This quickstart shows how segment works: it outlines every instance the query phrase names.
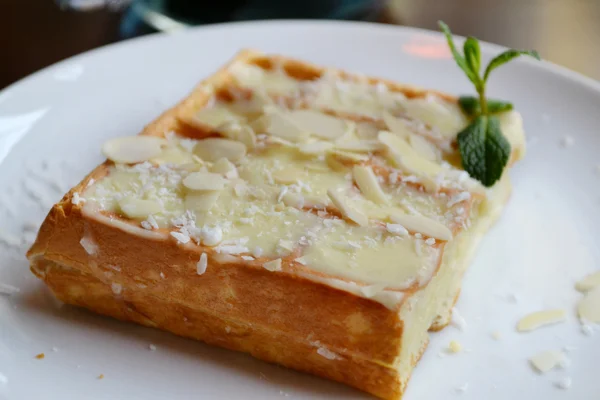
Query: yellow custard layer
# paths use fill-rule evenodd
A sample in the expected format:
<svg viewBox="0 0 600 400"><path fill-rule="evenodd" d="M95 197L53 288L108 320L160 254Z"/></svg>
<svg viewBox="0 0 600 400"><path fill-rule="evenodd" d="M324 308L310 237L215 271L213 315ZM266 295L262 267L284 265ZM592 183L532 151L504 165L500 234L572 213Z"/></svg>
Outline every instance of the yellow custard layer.
<svg viewBox="0 0 600 400"><path fill-rule="evenodd" d="M275 272L283 265L296 265L306 273L357 285L364 296L372 297L385 289L403 290L428 283L439 267L444 246L452 244L455 236L467 233L475 218L472 209L485 210L498 194L484 188L451 163L457 156L450 143L467 121L455 104L434 95L414 99L360 82L343 82L325 76L316 81L300 82L277 70L269 72L253 66L233 64L230 69L239 87L252 90L252 95L223 100L216 96L203 108L181 118L204 133L196 140L170 133L164 138L134 139L132 143L115 142L104 148L107 156L115 162L107 176L89 187L81 196L101 210L138 221L144 229L169 232L173 238L183 244L193 242L249 262L259 257L275 260L264 267ZM501 124L518 158L524 154L522 125L519 113L512 112L501 115ZM294 104L277 101L275 95L298 99ZM217 131L223 138L203 137ZM338 117L323 113L342 112ZM369 116L366 120L347 116Z"/></svg>

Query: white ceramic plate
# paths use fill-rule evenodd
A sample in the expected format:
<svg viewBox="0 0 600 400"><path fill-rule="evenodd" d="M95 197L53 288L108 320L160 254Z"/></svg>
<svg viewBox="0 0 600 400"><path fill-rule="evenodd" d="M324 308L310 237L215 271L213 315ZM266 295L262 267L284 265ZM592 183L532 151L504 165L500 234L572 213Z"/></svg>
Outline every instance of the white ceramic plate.
<svg viewBox="0 0 600 400"><path fill-rule="evenodd" d="M98 149L107 138L135 133L243 47L250 47L459 94L472 92L472 88L451 59L441 35L420 30L357 23L284 21L218 25L167 36L155 35L102 48L56 64L0 92L0 243L0 282L20 288L13 296L0 295L0 399L264 399L288 396L295 398L366 398L363 394L340 385L256 361L246 356L138 326L118 322L66 306L59 307L41 283L30 274L23 254L49 207L103 159ZM452 326L432 336L430 345L411 380L405 400L462 399L600 399L599 361L600 333L584 335L575 315L575 304L581 296L573 287L575 281L600 267L600 170L600 84L545 62L518 60L492 74L490 95L513 101L524 117L529 144L528 157L513 170L515 192L499 224L488 234L469 272L457 307L469 325L464 332ZM568 309L568 322L526 334L515 333L515 322L527 312L554 307ZM570 366L540 376L532 371L526 359L539 351L559 349L569 345ZM455 355L445 355L444 349L453 338L469 350ZM554 383L571 376L573 385L567 392L556 387ZM498 46L482 45L485 59L502 50ZM569 148L560 145L567 134L574 142ZM47 356L41 361L33 357L42 351ZM501 333L501 341L491 338L494 331Z"/></svg>

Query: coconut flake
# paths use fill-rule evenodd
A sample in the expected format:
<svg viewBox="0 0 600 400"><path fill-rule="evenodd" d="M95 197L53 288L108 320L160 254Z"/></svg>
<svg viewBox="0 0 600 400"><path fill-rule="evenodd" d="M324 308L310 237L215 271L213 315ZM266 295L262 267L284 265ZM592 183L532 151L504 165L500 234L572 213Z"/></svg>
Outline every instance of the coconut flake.
<svg viewBox="0 0 600 400"><path fill-rule="evenodd" d="M97 254L99 249L98 245L89 237L88 236L84 236L80 241L80 245L84 248L88 255L93 256Z"/></svg>
<svg viewBox="0 0 600 400"><path fill-rule="evenodd" d="M202 228L202 242L204 245L212 247L218 245L223 239L223 233L222 229L218 226L212 227L208 227L206 226Z"/></svg>
<svg viewBox="0 0 600 400"><path fill-rule="evenodd" d="M272 272L276 271L280 271L282 266L282 260L279 258L265 263L263 265L264 268Z"/></svg>
<svg viewBox="0 0 600 400"><path fill-rule="evenodd" d="M467 192L461 192L451 197L447 204L448 209L449 208L457 204L470 199L471 197L471 193Z"/></svg>
<svg viewBox="0 0 600 400"><path fill-rule="evenodd" d="M340 357L335 353L328 349L324 347L320 347L317 349L317 353L323 357L327 359L332 360L340 359Z"/></svg>
<svg viewBox="0 0 600 400"><path fill-rule="evenodd" d="M0 294L5 295L12 295L17 293L20 292L20 289L14 286L8 284L2 283L0 283Z"/></svg>
<svg viewBox="0 0 600 400"><path fill-rule="evenodd" d="M83 203L87 200L86 199L80 196L78 192L74 192L72 196L72 197L71 201L73 205L80 205L78 204Z"/></svg>
<svg viewBox="0 0 600 400"><path fill-rule="evenodd" d="M205 273L207 268L207 254L203 252L201 255L196 267L196 271L198 275L201 275Z"/></svg>
<svg viewBox="0 0 600 400"><path fill-rule="evenodd" d="M190 236L184 233L175 231L173 231L169 234L173 237L179 242L177 243L185 244L189 242L190 240Z"/></svg>
<svg viewBox="0 0 600 400"><path fill-rule="evenodd" d="M121 294L122 290L122 285L118 283L114 283L114 281L111 285L112 292L116 295L117 295Z"/></svg>
<svg viewBox="0 0 600 400"><path fill-rule="evenodd" d="M451 324L461 331L466 331L467 327L467 323L465 319L462 316L459 311L456 307L452 307L452 313Z"/></svg>
<svg viewBox="0 0 600 400"><path fill-rule="evenodd" d="M567 377L560 378L559 380L555 382L555 386L560 389L564 390L568 390L571 387L572 383L572 378L567 376Z"/></svg>

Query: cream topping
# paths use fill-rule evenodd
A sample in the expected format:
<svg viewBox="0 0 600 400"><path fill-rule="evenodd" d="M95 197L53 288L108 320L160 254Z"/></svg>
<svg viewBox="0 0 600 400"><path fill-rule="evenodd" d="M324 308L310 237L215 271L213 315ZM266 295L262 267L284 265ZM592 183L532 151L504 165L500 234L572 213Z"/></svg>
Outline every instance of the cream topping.
<svg viewBox="0 0 600 400"><path fill-rule="evenodd" d="M432 138L450 139L464 124L464 118L455 105L437 96L414 100L380 86L359 82L344 82L327 75L316 81L302 82L291 78L281 70L265 71L258 67L233 64L231 71L238 85L253 90L252 97L228 101L215 98L188 120L191 126L208 128L221 134L222 138L188 139L171 132L164 138L120 138L104 146L104 153L115 163L104 178L99 179L82 194L100 213L116 214L138 222L145 232L165 230L180 244L213 247L213 253L203 253L198 270L205 270L207 257L237 257L240 263L264 256L263 268L275 273L293 266L306 276L358 285L356 291L370 298L391 299L383 293L426 284L437 271L444 245L471 223L470 208L485 200L485 192L460 170L443 161L441 154L448 151L443 142ZM315 109L298 109L269 100L270 95L293 96L311 104ZM327 114L322 111L338 111L385 119L358 123L345 117ZM516 143L522 132L507 134ZM520 129L514 117L509 122Z"/></svg>

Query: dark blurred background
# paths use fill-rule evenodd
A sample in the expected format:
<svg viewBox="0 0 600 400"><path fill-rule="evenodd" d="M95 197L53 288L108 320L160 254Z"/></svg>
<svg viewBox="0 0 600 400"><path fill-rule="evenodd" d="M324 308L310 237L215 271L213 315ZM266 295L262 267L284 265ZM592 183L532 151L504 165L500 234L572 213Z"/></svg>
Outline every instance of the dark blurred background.
<svg viewBox="0 0 600 400"><path fill-rule="evenodd" d="M299 18L361 20L437 29L436 21L443 18L457 34L473 35L483 40L517 48L536 48L546 59L600 80L600 0L220 0L216 1L186 0L0 0L0 89L35 71L60 60L87 50L121 40L158 31L168 32L193 26L218 22L278 18Z"/></svg>

